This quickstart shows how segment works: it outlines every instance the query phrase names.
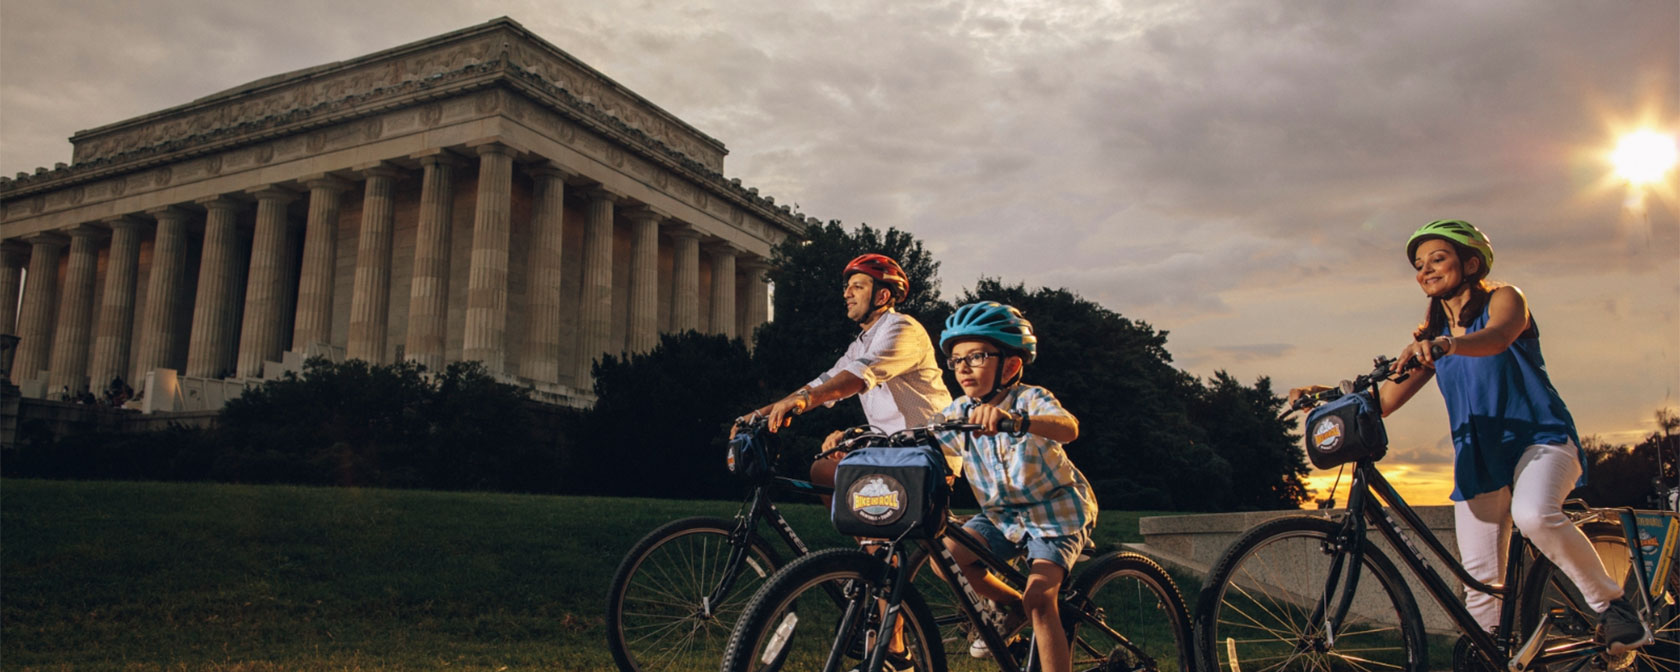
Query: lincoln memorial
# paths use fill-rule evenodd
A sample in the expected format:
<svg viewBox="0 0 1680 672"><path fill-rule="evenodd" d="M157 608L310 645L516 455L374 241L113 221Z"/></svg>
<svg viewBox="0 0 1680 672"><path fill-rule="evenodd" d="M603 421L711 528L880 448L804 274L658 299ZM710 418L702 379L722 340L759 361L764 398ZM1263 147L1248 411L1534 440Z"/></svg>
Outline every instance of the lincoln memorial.
<svg viewBox="0 0 1680 672"><path fill-rule="evenodd" d="M58 398L122 379L141 391L146 410L209 410L254 383L298 369L305 357L358 358L378 364L410 359L435 370L453 361L477 360L506 381L531 386L551 404L591 404L590 364L602 355L649 351L663 332L690 330L745 337L768 318L766 262L774 245L815 222L723 175L725 146L506 18L407 45L267 78L157 112L74 134L71 162L0 180L0 334L19 335L10 378L25 397Z"/></svg>

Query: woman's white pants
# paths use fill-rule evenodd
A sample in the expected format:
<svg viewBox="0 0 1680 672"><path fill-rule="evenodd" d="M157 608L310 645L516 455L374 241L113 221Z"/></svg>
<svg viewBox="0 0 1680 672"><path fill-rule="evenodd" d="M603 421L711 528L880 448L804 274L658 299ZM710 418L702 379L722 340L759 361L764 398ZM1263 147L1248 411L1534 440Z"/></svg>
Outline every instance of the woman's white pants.
<svg viewBox="0 0 1680 672"><path fill-rule="evenodd" d="M1513 522L1540 552L1567 575L1595 611L1603 613L1610 601L1622 595L1622 588L1607 573L1590 541L1562 511L1561 505L1581 474L1577 448L1572 442L1561 445L1534 445L1526 449L1517 466L1513 486L1455 503L1455 527L1462 562L1469 575L1484 583L1501 583L1508 547L1510 526ZM1466 609L1484 629L1492 630L1499 620L1500 600L1494 596L1466 588Z"/></svg>

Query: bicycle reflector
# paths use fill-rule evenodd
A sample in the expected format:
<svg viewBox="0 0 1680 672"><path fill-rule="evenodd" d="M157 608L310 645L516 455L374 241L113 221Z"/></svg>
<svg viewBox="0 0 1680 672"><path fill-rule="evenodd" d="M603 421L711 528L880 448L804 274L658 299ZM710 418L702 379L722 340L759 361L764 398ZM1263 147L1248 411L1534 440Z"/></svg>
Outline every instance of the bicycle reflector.
<svg viewBox="0 0 1680 672"><path fill-rule="evenodd" d="M1379 460L1386 454L1388 443L1378 404L1367 391L1344 395L1313 410L1308 416L1305 446L1309 459L1318 469L1329 469L1362 459Z"/></svg>

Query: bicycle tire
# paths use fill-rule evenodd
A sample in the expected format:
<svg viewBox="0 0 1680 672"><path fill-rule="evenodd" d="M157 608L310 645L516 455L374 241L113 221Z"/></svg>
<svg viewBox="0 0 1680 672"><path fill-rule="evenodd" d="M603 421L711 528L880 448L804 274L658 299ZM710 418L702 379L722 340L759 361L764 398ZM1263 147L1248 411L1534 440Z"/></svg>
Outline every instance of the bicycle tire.
<svg viewBox="0 0 1680 672"><path fill-rule="evenodd" d="M1519 631L1526 636L1553 607L1565 607L1564 616L1553 624L1553 637L1577 639L1592 638L1597 616L1568 579L1545 556L1539 556L1524 574L1522 596L1517 608ZM1655 603L1654 643L1618 656L1603 654L1605 669L1656 672L1680 672L1680 610L1672 600L1680 598L1680 572L1669 572L1667 588L1673 598ZM1594 523L1582 527L1612 578L1621 579L1631 602L1637 602L1632 584L1631 559L1619 524ZM1542 665L1530 669L1544 671Z"/></svg>
<svg viewBox="0 0 1680 672"><path fill-rule="evenodd" d="M818 669L831 657L838 658L837 670L847 670L862 664L872 624L881 613L876 601L881 592L878 582L886 576L886 565L879 559L858 549L839 548L820 551L790 562L755 594L736 624L723 654L723 672L763 672ZM919 672L945 672L944 650L932 615L915 586L907 586L898 615L903 623L908 663ZM856 617L848 626L848 614ZM838 604L834 595L844 597Z"/></svg>
<svg viewBox="0 0 1680 672"><path fill-rule="evenodd" d="M692 517L673 521L653 530L634 545L621 562L609 587L606 618L607 641L613 657L621 672L663 672L679 670L714 670L738 615L753 594L782 564L773 547L755 533L749 538L750 550L730 594L707 615L702 602L721 581L733 546L730 540L737 521L715 517Z"/></svg>
<svg viewBox="0 0 1680 672"><path fill-rule="evenodd" d="M1341 529L1337 522L1314 517L1294 516L1264 522L1243 534L1213 565L1200 596L1194 625L1199 669L1205 672L1258 672L1278 669L1303 670L1380 669L1423 672L1427 665L1427 642L1420 614L1410 591L1391 560L1369 540L1362 555L1361 572L1352 608L1332 646L1321 634L1322 625L1307 622L1319 599L1332 557L1326 543ZM1346 587L1346 568L1338 591Z"/></svg>
<svg viewBox="0 0 1680 672"><path fill-rule="evenodd" d="M1194 669L1191 617L1177 585L1165 571L1151 559L1134 553L1114 552L1095 558L1071 585L1074 593L1089 600L1100 609L1104 624L1125 637L1155 662L1152 666L1143 666L1133 653L1105 632L1071 621L1073 613L1063 613L1063 620L1068 621L1073 669L1126 669L1187 672Z"/></svg>

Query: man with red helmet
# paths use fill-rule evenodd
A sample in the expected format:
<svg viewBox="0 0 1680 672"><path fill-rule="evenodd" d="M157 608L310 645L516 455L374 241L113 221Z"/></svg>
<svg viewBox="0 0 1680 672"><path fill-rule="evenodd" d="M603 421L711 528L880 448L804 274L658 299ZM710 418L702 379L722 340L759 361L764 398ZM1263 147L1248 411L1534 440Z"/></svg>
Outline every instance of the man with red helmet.
<svg viewBox="0 0 1680 672"><path fill-rule="evenodd" d="M778 401L754 412L768 417L772 432L786 424L792 417L818 405L832 406L836 402L857 394L869 423L881 430L890 432L930 423L952 399L943 383L931 339L918 321L895 311L894 306L905 298L909 289L909 279L897 262L882 254L864 254L849 262L843 272L843 294L848 318L859 325L861 332L834 366L811 382ZM822 460L812 466L812 481L832 486L835 461ZM841 435L838 431L828 436L823 449L832 448Z"/></svg>

